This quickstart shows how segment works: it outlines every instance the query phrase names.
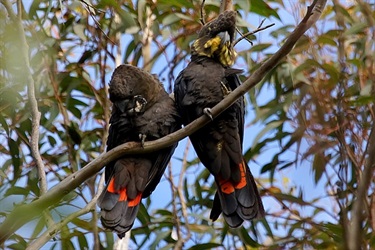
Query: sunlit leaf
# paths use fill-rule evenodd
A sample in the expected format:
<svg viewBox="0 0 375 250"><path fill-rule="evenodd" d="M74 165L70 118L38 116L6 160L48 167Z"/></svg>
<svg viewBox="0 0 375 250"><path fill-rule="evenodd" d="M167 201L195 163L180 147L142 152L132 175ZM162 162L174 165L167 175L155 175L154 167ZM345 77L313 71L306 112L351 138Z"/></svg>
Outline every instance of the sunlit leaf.
<svg viewBox="0 0 375 250"><path fill-rule="evenodd" d="M203 250L212 249L218 247L222 247L222 244L214 243L205 243L201 244L198 244L189 248L189 250Z"/></svg>

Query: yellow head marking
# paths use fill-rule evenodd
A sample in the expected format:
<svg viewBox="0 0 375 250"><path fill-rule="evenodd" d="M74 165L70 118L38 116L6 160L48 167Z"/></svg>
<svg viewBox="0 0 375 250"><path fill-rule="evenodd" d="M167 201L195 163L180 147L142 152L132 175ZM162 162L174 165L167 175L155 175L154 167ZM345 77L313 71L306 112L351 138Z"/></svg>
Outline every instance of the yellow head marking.
<svg viewBox="0 0 375 250"><path fill-rule="evenodd" d="M212 55L216 50L217 50L220 45L221 41L221 38L218 36L215 37L209 40L204 44L204 48L207 49L207 48L211 48Z"/></svg>
<svg viewBox="0 0 375 250"><path fill-rule="evenodd" d="M220 51L219 56L220 63L224 65L225 66L230 66L234 64L237 54L234 49L230 46L229 41L222 46Z"/></svg>

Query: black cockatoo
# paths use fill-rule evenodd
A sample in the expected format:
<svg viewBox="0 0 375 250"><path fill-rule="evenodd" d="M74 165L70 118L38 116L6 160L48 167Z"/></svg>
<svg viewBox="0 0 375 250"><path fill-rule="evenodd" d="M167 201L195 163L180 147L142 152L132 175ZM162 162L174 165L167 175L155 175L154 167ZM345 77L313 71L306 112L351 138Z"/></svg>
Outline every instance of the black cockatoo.
<svg viewBox="0 0 375 250"><path fill-rule="evenodd" d="M242 155L242 148L244 124L244 99L240 98L230 107L210 123L191 135L190 139L198 156L207 169L213 174L218 188L215 197L210 217L214 222L222 212L229 227L238 227L246 220L264 217L264 208L256 184L248 166ZM210 109L218 103L227 95L241 84L237 74L243 71L231 68L237 55L232 46L235 34L236 11L225 11L214 20L206 24L200 32L197 40L192 44L191 61L185 69L180 73L175 82L174 91L176 105L184 125L188 124L203 114L211 116Z"/></svg>
<svg viewBox="0 0 375 250"><path fill-rule="evenodd" d="M121 65L115 69L109 84L110 99L113 104L107 146L107 151L121 144L132 141L143 143L161 138L177 130L181 127L178 114L173 101L166 92L160 82L152 75L136 67L129 65ZM98 204L101 209L101 219L103 226L116 232L121 239L132 226L136 217L141 199L147 197L152 193L159 182L172 155L178 143L169 147L143 155L127 155L108 164L105 169L106 188L98 199Z"/></svg>

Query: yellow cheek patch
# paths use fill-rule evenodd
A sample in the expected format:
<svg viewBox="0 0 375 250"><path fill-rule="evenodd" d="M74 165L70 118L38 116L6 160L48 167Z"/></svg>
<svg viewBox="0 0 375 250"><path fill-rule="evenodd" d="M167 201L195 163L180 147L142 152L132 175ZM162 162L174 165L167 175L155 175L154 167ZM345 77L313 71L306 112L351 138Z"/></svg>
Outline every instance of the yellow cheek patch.
<svg viewBox="0 0 375 250"><path fill-rule="evenodd" d="M213 38L206 41L205 42L202 38L195 41L194 42L192 47L197 55L202 56L213 58L219 61L223 66L228 67L226 66L231 66L234 64L237 54L233 48L231 46L230 42L225 42L224 44L220 43L222 42L221 37L217 36Z"/></svg>
<svg viewBox="0 0 375 250"><path fill-rule="evenodd" d="M206 49L210 48L210 52L212 56L213 55L215 51L219 48L221 42L221 38L218 36L214 37L214 38L209 40L204 44L204 48Z"/></svg>
<svg viewBox="0 0 375 250"><path fill-rule="evenodd" d="M230 45L226 43L223 47L222 46L221 52L219 55L219 59L221 63L225 66L230 66L234 64L235 59L237 55L237 54L231 47L230 49Z"/></svg>

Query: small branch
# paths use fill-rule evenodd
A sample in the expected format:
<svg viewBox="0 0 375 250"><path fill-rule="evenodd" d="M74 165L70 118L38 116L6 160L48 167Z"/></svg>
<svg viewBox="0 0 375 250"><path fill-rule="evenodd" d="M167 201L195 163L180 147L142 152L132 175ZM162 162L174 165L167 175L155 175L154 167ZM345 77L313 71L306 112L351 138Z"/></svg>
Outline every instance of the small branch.
<svg viewBox="0 0 375 250"><path fill-rule="evenodd" d="M151 55L151 48L153 35L152 26L154 21L154 17L150 6L146 5L145 8L145 16L146 14L144 26L143 24L142 15L139 16L139 22L143 31L142 40L142 55L144 64L142 68L147 71L150 72L152 67L152 64L150 63L153 59ZM139 10L137 11L141 11L143 10Z"/></svg>
<svg viewBox="0 0 375 250"><path fill-rule="evenodd" d="M249 36L252 34L248 34L253 32L249 32L244 35L239 29L240 28L236 27L236 31L241 35L241 38L237 39L233 44L233 48L240 40L244 39L252 45L250 46L253 46L253 42L246 36Z"/></svg>
<svg viewBox="0 0 375 250"><path fill-rule="evenodd" d="M362 236L363 230L362 226L363 218L367 205L366 197L368 196L368 189L371 181L374 177L375 161L375 126L373 126L371 130L365 154L368 158L363 171L358 177L358 187L357 191L355 195L356 199L354 202L351 219L350 225L348 229L348 249L350 250L361 249L362 243Z"/></svg>
<svg viewBox="0 0 375 250"><path fill-rule="evenodd" d="M98 21L95 16L95 13L92 12L91 9L95 9L96 11L101 12L104 14L105 14L105 12L97 9L98 8L95 8L90 4L83 0L79 0L80 2L84 4L87 11L93 20L97 27L100 31L106 38L107 39L114 45L116 45L116 43L109 38L109 37L104 31L101 27L100 23Z"/></svg>
<svg viewBox="0 0 375 250"><path fill-rule="evenodd" d="M234 10L233 5L233 4L232 0L221 0L220 9L220 13L222 13L227 10Z"/></svg>
<svg viewBox="0 0 375 250"><path fill-rule="evenodd" d="M241 37L236 40L233 44L233 47L239 42L244 39L245 39L251 44L253 44L247 37L256 33L262 31L271 27L275 25L275 23L273 23L264 27L260 27L262 26L265 19L263 19L261 23L256 30L250 32L244 33L246 34L242 34L241 33L237 28L238 33L240 33L241 35Z"/></svg>
<svg viewBox="0 0 375 250"><path fill-rule="evenodd" d="M169 146L193 133L211 121L207 116L203 115L183 128L173 133L154 141L145 142L143 149L139 143L131 142L123 144L107 152L100 155L94 160L78 171L68 176L45 194L38 199L28 204L18 206L9 214L0 227L0 244L3 242L19 228L24 224L39 215L40 211L60 201L65 195L69 193L84 182L88 178L100 171L106 164L122 156L127 155L142 154L152 152ZM309 7L307 15L291 34L280 49L258 68L243 84L233 91L217 105L211 109L213 117L216 117L234 103L237 99L241 97L262 80L264 76L280 62L292 49L298 40L305 32L309 28L318 20L325 5L327 0L315 0L312 6Z"/></svg>
<svg viewBox="0 0 375 250"><path fill-rule="evenodd" d="M188 140L184 151L182 163L182 167L180 171L179 179L177 187L173 186L172 186L174 197L173 205L175 210L176 205L175 204L175 199L178 194L178 196L180 201L182 214L185 224L187 232L183 238L181 235L181 220L177 218L177 226L179 227L177 231L178 233L178 239L175 245L174 250L183 249L184 245L184 243L190 239L191 235L188 220L186 201L183 195L183 187L184 179L183 177L186 171L187 165L187 159L190 147L190 140ZM173 185L173 181L172 172L170 172L171 185L172 184ZM173 212L175 213L173 214L177 216L177 210Z"/></svg>
<svg viewBox="0 0 375 250"><path fill-rule="evenodd" d="M4 6L7 11L8 14L10 18L13 22L17 22L17 16L13 10L12 5L9 1L10 0L0 0L0 1Z"/></svg>
<svg viewBox="0 0 375 250"><path fill-rule="evenodd" d="M63 220L56 224L55 224L51 227L33 242L29 244L26 250L39 249L43 246L59 232L61 228L74 219L80 216L88 213L94 210L95 210L96 202L98 198L102 192L104 188L104 175L103 173L99 181L97 193L93 198L85 207L80 210L76 212L71 214Z"/></svg>
<svg viewBox="0 0 375 250"><path fill-rule="evenodd" d="M13 22L15 24L21 45L19 49L21 50L22 60L25 64L25 71L27 83L28 93L28 98L29 98L32 117L32 129L30 141L31 151L32 155L35 159L38 170L39 179L40 183L40 192L42 196L45 192L46 194L47 188L46 175L44 169L44 164L39 151L39 124L41 115L38 109L37 101L35 95L34 80L32 76L31 69L29 61L29 47L26 40L26 36L24 30L22 22L22 10L21 1L17 1L17 5L18 17L12 7L11 3L7 0L0 0L6 9L10 18Z"/></svg>
<svg viewBox="0 0 375 250"><path fill-rule="evenodd" d="M174 184L173 174L172 171L172 166L170 162L168 165L168 174L166 177L170 185L172 193L172 209L173 217L175 224L176 231L177 237L177 242L175 243L174 250L181 249L182 249L183 244L182 239L181 226L181 222L178 216L177 208L177 204L176 197L177 197L176 192L177 194L177 189Z"/></svg>
<svg viewBox="0 0 375 250"><path fill-rule="evenodd" d="M179 181L177 189L177 194L178 194L181 205L182 214L184 219L187 231L187 232L183 240L185 242L190 239L191 235L190 229L189 227L187 209L185 197L183 195L183 189L184 179L183 177L185 174L187 166L187 159L190 147L190 140L188 140L186 146L183 156L182 168L180 172Z"/></svg>
<svg viewBox="0 0 375 250"><path fill-rule="evenodd" d="M200 13L200 21L202 25L205 25L205 15L204 10L205 0L203 0L201 4Z"/></svg>

